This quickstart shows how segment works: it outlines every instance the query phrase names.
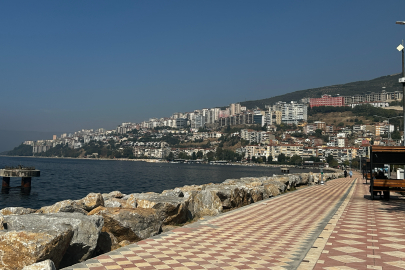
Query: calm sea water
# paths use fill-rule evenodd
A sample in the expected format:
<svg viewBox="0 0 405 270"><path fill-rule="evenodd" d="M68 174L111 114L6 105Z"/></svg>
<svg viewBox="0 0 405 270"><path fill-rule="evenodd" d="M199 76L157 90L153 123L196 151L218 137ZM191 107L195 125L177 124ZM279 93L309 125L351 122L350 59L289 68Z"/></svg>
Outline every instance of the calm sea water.
<svg viewBox="0 0 405 270"><path fill-rule="evenodd" d="M162 192L163 190L195 184L220 183L227 179L233 178L250 177L271 176L275 174L281 174L279 168L274 168L255 166L237 166L194 164L149 163L143 162L107 160L52 159L44 158L0 157L0 167L21 165L26 166L33 166L41 171L41 176L37 178L32 178L32 187L29 194L23 193L20 188L11 188L8 193L0 192L0 208L22 206L36 209L47 205L51 205L59 201L70 199L74 200L84 198L89 192L108 193L117 189L125 194L145 192ZM16 187L21 184L21 178L11 178L10 186ZM290 169L290 173L310 171L301 169Z"/></svg>

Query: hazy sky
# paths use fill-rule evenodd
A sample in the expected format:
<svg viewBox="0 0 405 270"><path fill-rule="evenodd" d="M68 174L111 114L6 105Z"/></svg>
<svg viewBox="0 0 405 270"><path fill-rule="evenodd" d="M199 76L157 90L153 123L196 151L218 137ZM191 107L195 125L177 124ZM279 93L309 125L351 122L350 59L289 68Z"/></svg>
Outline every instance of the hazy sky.
<svg viewBox="0 0 405 270"><path fill-rule="evenodd" d="M401 72L401 54L395 49L405 36L405 26L394 24L398 20L405 20L405 0L295 1L124 1L0 1L0 132L9 131L59 132L102 127L110 129L125 121L138 122L154 117L166 117L177 111L183 112L210 107L227 105L233 102L266 98L292 91L369 79Z"/></svg>

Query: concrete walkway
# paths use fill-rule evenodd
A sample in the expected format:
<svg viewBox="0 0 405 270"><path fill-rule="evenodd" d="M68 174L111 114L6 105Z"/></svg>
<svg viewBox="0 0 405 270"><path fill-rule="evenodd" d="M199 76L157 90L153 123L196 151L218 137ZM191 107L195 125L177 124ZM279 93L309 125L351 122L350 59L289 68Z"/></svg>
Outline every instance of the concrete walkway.
<svg viewBox="0 0 405 270"><path fill-rule="evenodd" d="M383 269L405 269L405 229L402 224L405 219L405 199L393 196L391 201L370 200L368 191L369 185L365 185L360 175L355 173L354 178L343 178L330 181L322 186L312 186L253 204L218 216L202 220L161 235L127 246L65 269L97 270L106 269L228 269Z"/></svg>

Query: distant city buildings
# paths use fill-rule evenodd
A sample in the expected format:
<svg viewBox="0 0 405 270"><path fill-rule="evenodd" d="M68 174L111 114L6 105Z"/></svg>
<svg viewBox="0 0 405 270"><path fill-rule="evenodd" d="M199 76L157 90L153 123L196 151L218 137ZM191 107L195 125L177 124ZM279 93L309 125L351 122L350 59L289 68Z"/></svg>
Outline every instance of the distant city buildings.
<svg viewBox="0 0 405 270"><path fill-rule="evenodd" d="M175 112L170 117L158 118L151 118L140 123L124 122L112 130L98 129L84 129L73 133L64 133L59 136L53 135L51 140L25 141L24 145L32 146L34 155L45 152L55 147L78 149L88 157L100 157L101 153L86 152L86 144L99 145L111 151L125 152L135 158L166 158L170 155L173 159L184 155L201 157L210 153L215 153L219 146L223 147L225 141L219 138L223 136L231 136L232 146L239 144L236 148L231 148L237 153L243 156L247 160L260 159L269 161L276 161L281 154L288 158L295 156L307 159L316 158L325 161L328 156L332 156L339 162L350 162L358 156L365 156L367 152L365 147L371 145L399 145L400 140L391 140L390 136L395 130L395 126L386 121L372 125L357 124L349 126L330 124L321 121L307 122L308 118L307 112L308 107L329 106L339 107L344 106L354 107L365 104L369 104L376 107L389 107L389 102L402 99L402 92L383 92L357 95L351 97L324 95L320 98L307 98L300 101L280 102L266 105L264 109L248 109L238 103L232 103L228 107L214 108L205 108L188 112ZM218 130L222 127L227 127L241 125L252 125L256 125L247 128L241 126L240 132L234 131L224 134ZM195 147L177 148L183 142L196 145ZM287 127L293 124L297 127Z"/></svg>

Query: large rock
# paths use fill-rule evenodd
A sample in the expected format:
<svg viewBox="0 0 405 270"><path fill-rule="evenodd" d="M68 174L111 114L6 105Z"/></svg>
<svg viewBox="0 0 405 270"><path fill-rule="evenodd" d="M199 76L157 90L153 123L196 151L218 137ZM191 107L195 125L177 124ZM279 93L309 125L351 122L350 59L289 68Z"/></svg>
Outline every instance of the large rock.
<svg viewBox="0 0 405 270"><path fill-rule="evenodd" d="M100 206L104 206L104 201L103 197L101 193L90 193L84 198L80 200L75 201L76 205L86 211L90 211Z"/></svg>
<svg viewBox="0 0 405 270"><path fill-rule="evenodd" d="M30 230L45 231L52 230L53 226L56 226L66 224L70 225L73 235L68 247L60 263L60 267L65 267L85 260L91 258L97 245L99 235L103 226L103 219L99 216L88 216L78 213L55 213L51 214L31 214L19 216L6 216L5 221L7 224L7 230Z"/></svg>
<svg viewBox="0 0 405 270"><path fill-rule="evenodd" d="M164 225L172 225L181 224L187 222L189 218L187 206L189 201L183 197L164 195L153 193L145 193L143 194L132 194L134 195L127 200L131 202L131 205L133 200L137 201L136 202L137 208L152 208L157 210L158 215L162 220Z"/></svg>
<svg viewBox="0 0 405 270"><path fill-rule="evenodd" d="M24 267L23 270L56 270L56 268L53 262L54 261L47 259L49 260L47 260L40 262L27 266Z"/></svg>
<svg viewBox="0 0 405 270"><path fill-rule="evenodd" d="M89 213L76 203L76 201L70 200L66 200L55 203L54 205L53 205L40 208L36 213L42 214L59 213L63 212L74 213L80 213L85 215Z"/></svg>
<svg viewBox="0 0 405 270"><path fill-rule="evenodd" d="M104 201L104 206L106 207L110 207L114 208L121 207L125 206L127 201L125 200L113 198L109 199Z"/></svg>
<svg viewBox="0 0 405 270"><path fill-rule="evenodd" d="M99 236L95 253L96 256L99 255L109 252L120 247L117 239L112 233L108 232L101 232Z"/></svg>
<svg viewBox="0 0 405 270"><path fill-rule="evenodd" d="M123 194L119 191L113 191L109 193L103 193L102 195L104 199L104 200L108 200L112 198L115 198L120 199L126 196L127 195Z"/></svg>
<svg viewBox="0 0 405 270"><path fill-rule="evenodd" d="M204 189L200 191L193 191L188 197L188 208L192 217L193 218L197 218L205 216L213 216L217 215L222 212L223 208L222 202L217 194L219 190L213 189Z"/></svg>
<svg viewBox="0 0 405 270"><path fill-rule="evenodd" d="M130 194L127 198L125 207L126 206L128 208L136 208L137 206L137 197L138 199L137 193L133 194Z"/></svg>
<svg viewBox="0 0 405 270"><path fill-rule="evenodd" d="M21 215L33 213L37 210L34 209L21 207L9 207L5 208L4 207L1 211L0 209L0 214L4 216L9 215Z"/></svg>
<svg viewBox="0 0 405 270"><path fill-rule="evenodd" d="M0 269L15 270L19 270L28 265L48 259L53 260L57 268L65 253L68 248L74 234L72 228L72 226L64 224L48 224L47 229L35 228L27 224L28 227L21 230L17 230L11 229L8 222L7 226L7 230L0 231Z"/></svg>
<svg viewBox="0 0 405 270"><path fill-rule="evenodd" d="M5 229L6 224L4 222L4 216L0 214L0 231Z"/></svg>
<svg viewBox="0 0 405 270"><path fill-rule="evenodd" d="M58 202L53 205L43 207L36 212L39 213L45 214L54 213L67 212L72 213L81 213L87 215L89 211L93 210L95 208L100 206L104 206L104 200L102 194L98 193L91 193L87 195L87 196L80 200L66 200Z"/></svg>
<svg viewBox="0 0 405 270"><path fill-rule="evenodd" d="M118 243L124 240L127 240L131 242L136 242L150 237L156 235L161 232L162 221L160 219L155 209L146 209L138 208L134 209L126 208L112 208L98 207L89 213L89 215L101 215L104 219L104 225L101 232L110 232L115 238Z"/></svg>
<svg viewBox="0 0 405 270"><path fill-rule="evenodd" d="M276 196L280 194L280 190L275 184L269 183L270 184L265 184L264 187L264 191L267 197L272 197Z"/></svg>

